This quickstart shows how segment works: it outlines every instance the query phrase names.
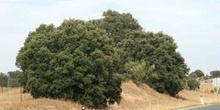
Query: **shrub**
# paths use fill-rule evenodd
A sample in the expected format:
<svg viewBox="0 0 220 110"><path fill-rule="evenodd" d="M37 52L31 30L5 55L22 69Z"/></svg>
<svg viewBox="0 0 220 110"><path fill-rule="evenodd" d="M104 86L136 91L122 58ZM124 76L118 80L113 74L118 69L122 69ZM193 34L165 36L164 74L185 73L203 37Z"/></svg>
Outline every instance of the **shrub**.
<svg viewBox="0 0 220 110"><path fill-rule="evenodd" d="M189 78L187 83L189 88L189 90L196 90L200 88L199 85L200 87L200 83L194 78Z"/></svg>

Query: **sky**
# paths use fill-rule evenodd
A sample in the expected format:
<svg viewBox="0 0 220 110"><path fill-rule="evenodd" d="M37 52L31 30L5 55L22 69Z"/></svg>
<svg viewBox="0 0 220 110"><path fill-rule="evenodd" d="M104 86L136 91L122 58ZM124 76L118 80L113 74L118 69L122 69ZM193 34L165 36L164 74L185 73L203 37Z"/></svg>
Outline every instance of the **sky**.
<svg viewBox="0 0 220 110"><path fill-rule="evenodd" d="M110 9L123 13L131 13L134 18L138 20L139 24L143 27L145 31L158 32L163 32L173 37L178 46L178 50L177 51L181 53L191 71L198 69L202 70L205 74L209 74L210 71L216 70L220 70L220 50L219 52L220 44L220 4L220 0L134 0L64 0L0 0L0 72L6 73L9 71L19 70L15 65L16 57L19 51L28 35L29 32L33 31L41 24L53 24L58 27L62 23L64 19L68 19L72 18L85 20L102 18L102 13Z"/></svg>

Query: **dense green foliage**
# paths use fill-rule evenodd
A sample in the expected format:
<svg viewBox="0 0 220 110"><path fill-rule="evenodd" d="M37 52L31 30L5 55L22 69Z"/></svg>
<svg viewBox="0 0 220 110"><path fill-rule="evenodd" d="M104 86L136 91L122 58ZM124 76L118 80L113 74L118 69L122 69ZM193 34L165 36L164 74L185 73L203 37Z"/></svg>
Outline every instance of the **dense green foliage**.
<svg viewBox="0 0 220 110"><path fill-rule="evenodd" d="M214 70L210 72L210 77L215 78L216 78L220 77L220 71L218 70Z"/></svg>
<svg viewBox="0 0 220 110"><path fill-rule="evenodd" d="M7 82L8 78L7 75L6 75L2 73L0 73L0 86L2 87L6 87L7 86Z"/></svg>
<svg viewBox="0 0 220 110"><path fill-rule="evenodd" d="M3 92L3 87L6 87L7 85L7 79L8 79L7 75L6 75L2 73L0 73L0 84L2 94Z"/></svg>
<svg viewBox="0 0 220 110"><path fill-rule="evenodd" d="M18 71L11 71L6 74L0 73L0 86L3 87L20 87L20 84L18 80L19 78L19 76L21 72L17 70Z"/></svg>
<svg viewBox="0 0 220 110"><path fill-rule="evenodd" d="M148 33L140 31L135 31L127 34L126 38L123 41L124 58L126 58L126 61L134 61L134 62L143 60L149 64L150 65L154 65L155 67L154 72L148 75L148 79L144 81L150 86L156 90L161 93L167 93L171 95L172 96L174 96L180 91L184 88L186 77L188 70L183 58L180 54L180 53L176 52L177 46L174 42L174 41L171 37L160 32L160 33L153 34L155 33Z"/></svg>
<svg viewBox="0 0 220 110"><path fill-rule="evenodd" d="M93 22L88 22L77 20L69 19L71 20L65 20L60 26L56 28L52 25L42 25L37 28L35 32L31 32L26 40L23 48L21 49L17 58L17 66L21 68L27 75L26 87L31 93L35 98L41 97L58 98L70 99L76 101L78 101L90 107L101 108L106 106L106 99L109 99L110 104L119 103L121 99L120 92L121 94L121 76L117 72L116 68L115 68L120 60L112 44L112 41L102 29L97 27Z"/></svg>
<svg viewBox="0 0 220 110"><path fill-rule="evenodd" d="M187 83L190 91L191 90L196 90L200 88L200 83L194 78L189 77Z"/></svg>
<svg viewBox="0 0 220 110"><path fill-rule="evenodd" d="M188 69L181 54L176 51L177 47L172 37L161 32L157 33L148 32L144 32L136 20L128 13L119 13L115 11L109 10L103 13L103 19L86 21L70 19L63 22L60 26L56 27L53 25L40 25L35 31L30 33L19 53L17 57L16 65L23 71L19 76L19 82L24 86L25 90L30 91L34 98L43 97L68 99L79 102L87 106L97 108L102 108L106 107L107 98L109 100L110 104L119 103L121 99L121 89L120 87L123 79L128 76L130 78L135 82L140 82L148 84L151 87L161 93L166 93L172 96L174 96L186 86L186 74L188 73Z"/></svg>
<svg viewBox="0 0 220 110"><path fill-rule="evenodd" d="M16 71L12 71L8 72L8 86L11 87L20 87L21 85L19 81L20 78L19 77L22 72L21 72L17 70Z"/></svg>
<svg viewBox="0 0 220 110"><path fill-rule="evenodd" d="M132 31L137 30L142 30L142 28L138 23L136 19L134 19L130 13L123 13L121 14L118 12L110 10L109 10L103 13L103 15L104 17L101 24L101 27L105 29L108 34L114 41L117 46L119 46L121 45L121 41L126 37L126 34Z"/></svg>
<svg viewBox="0 0 220 110"><path fill-rule="evenodd" d="M194 78L203 77L204 75L204 73L200 70L198 69L194 71L189 74L189 76Z"/></svg>
<svg viewBox="0 0 220 110"><path fill-rule="evenodd" d="M189 74L189 77L194 78L198 78L198 75L195 73L193 72Z"/></svg>
<svg viewBox="0 0 220 110"><path fill-rule="evenodd" d="M123 53L123 47L122 49L123 44L123 40L127 37L126 35L131 32L136 31L141 31L142 29L142 27L138 24L137 20L133 18L133 16L129 13L122 13L122 14L118 12L111 10L109 10L105 12L104 11L103 16L104 18L100 20L94 20L99 23L99 26L105 30L108 35L113 41L113 46L117 48L117 52L120 56L121 62L120 60L119 71L121 73L127 72L126 71L124 67L124 65L129 61L125 61L126 58L122 55Z"/></svg>
<svg viewBox="0 0 220 110"><path fill-rule="evenodd" d="M195 70L194 73L196 73L198 77L202 77L205 76L203 72L204 71L202 71L198 69L199 70Z"/></svg>
<svg viewBox="0 0 220 110"><path fill-rule="evenodd" d="M121 14L115 11L109 10L103 14L104 16L102 26L107 32L114 41L116 45L115 46L120 50L119 54L123 65L125 65L123 73L124 72L128 73L134 81L144 82L146 83L159 92L163 93L167 93L173 96L175 96L178 92L182 90L186 84L186 74L188 73L188 69L185 63L183 58L180 53L176 52L177 46L174 41L171 37L162 33L147 33L141 30L143 29L132 16L131 14ZM129 67L131 69L126 69ZM132 67L130 66L135 65Z"/></svg>
<svg viewBox="0 0 220 110"><path fill-rule="evenodd" d="M205 77L203 72L199 69L198 69L194 71L189 74L187 81L187 85L189 90L197 90L201 87L200 86L199 80L203 80L203 79L207 78L207 76Z"/></svg>

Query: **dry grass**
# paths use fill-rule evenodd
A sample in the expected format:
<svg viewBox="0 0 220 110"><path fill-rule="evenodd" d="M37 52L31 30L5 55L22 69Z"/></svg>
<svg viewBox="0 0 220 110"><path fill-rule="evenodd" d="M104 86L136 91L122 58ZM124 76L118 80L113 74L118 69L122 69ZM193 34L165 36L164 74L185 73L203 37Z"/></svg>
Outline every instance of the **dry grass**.
<svg viewBox="0 0 220 110"><path fill-rule="evenodd" d="M201 92L206 93L211 93L211 90L215 89L214 88L213 84L211 83L206 83L203 81L199 83L201 84L200 87ZM220 86L218 89L220 90ZM217 89L217 88L216 87L216 89Z"/></svg>
<svg viewBox="0 0 220 110"><path fill-rule="evenodd" d="M43 98L39 99L34 99L29 95L31 94L22 94L22 101L21 103L20 96L20 89L18 88L16 89L7 90L3 93L0 93L0 110L79 110L81 109L81 105L79 104L73 103L69 101L56 100Z"/></svg>
<svg viewBox="0 0 220 110"><path fill-rule="evenodd" d="M211 84L205 84L205 83L201 85L201 91L197 92L193 91L183 91L179 93L179 97L178 98L174 98L167 95L158 93L146 85L140 84L138 86L131 81L130 81L123 84L122 87L123 90L122 95L123 98L120 105L119 106L115 104L115 105L110 106L110 109L115 110L167 110L185 107L188 106L199 105L200 103L200 95L202 95L205 103L216 103L217 101L216 95L211 93L205 92L205 90L210 89L212 89ZM21 103L20 98L20 90L18 87L17 89L13 89L6 91L5 90L2 94L0 90L0 110L78 110L82 109L80 104L73 103L69 101L56 100L43 98L41 99L34 99L29 95L31 94L23 94L23 100Z"/></svg>
<svg viewBox="0 0 220 110"><path fill-rule="evenodd" d="M192 91L187 91L185 90L179 93L179 97L174 98L164 94L161 94L152 89L148 86L143 84L138 86L133 83L132 81L125 83L122 86L123 90L122 95L123 98L121 102L120 106L115 105L110 107L113 109L118 110L167 110L179 108L188 107L186 106L200 105L200 96L203 96L204 102L204 103L208 104L209 103L216 103L217 101L216 95L199 91L200 92ZM207 85L203 86L205 85L201 84L202 86L206 87ZM213 86L209 84L208 86Z"/></svg>

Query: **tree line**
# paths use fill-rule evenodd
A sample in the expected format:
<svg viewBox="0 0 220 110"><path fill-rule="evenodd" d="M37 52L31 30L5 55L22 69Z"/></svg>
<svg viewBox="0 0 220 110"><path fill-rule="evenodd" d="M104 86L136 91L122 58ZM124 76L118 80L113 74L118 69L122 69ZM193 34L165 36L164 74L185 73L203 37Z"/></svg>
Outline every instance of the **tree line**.
<svg viewBox="0 0 220 110"><path fill-rule="evenodd" d="M0 85L3 90L3 87L20 87L21 85L19 79L20 79L21 71L15 70L17 71L12 71L5 73L0 73Z"/></svg>
<svg viewBox="0 0 220 110"><path fill-rule="evenodd" d="M30 32L17 56L16 64L22 71L20 79L22 85L26 91L31 93L34 98L46 97L47 98L60 98L74 101L93 108L105 108L107 105L107 101L110 104L118 103L119 104L122 98L121 95L122 90L121 87L122 82L129 80L132 80L136 83L143 83L147 84L152 88L161 93L165 93L175 97L180 91L187 87L189 69L186 64L184 59L181 54L177 51L178 46L172 37L162 32L155 33L145 31L138 22L130 13L121 13L112 10L108 10L103 13L103 18L90 20L86 21L77 19L65 19L60 26L41 24L35 31Z"/></svg>
<svg viewBox="0 0 220 110"><path fill-rule="evenodd" d="M204 78L205 80L208 79L216 78L220 77L220 70L216 70L210 71L210 73L205 75L203 71L199 69L198 69L194 71L189 74L189 77L198 78Z"/></svg>

